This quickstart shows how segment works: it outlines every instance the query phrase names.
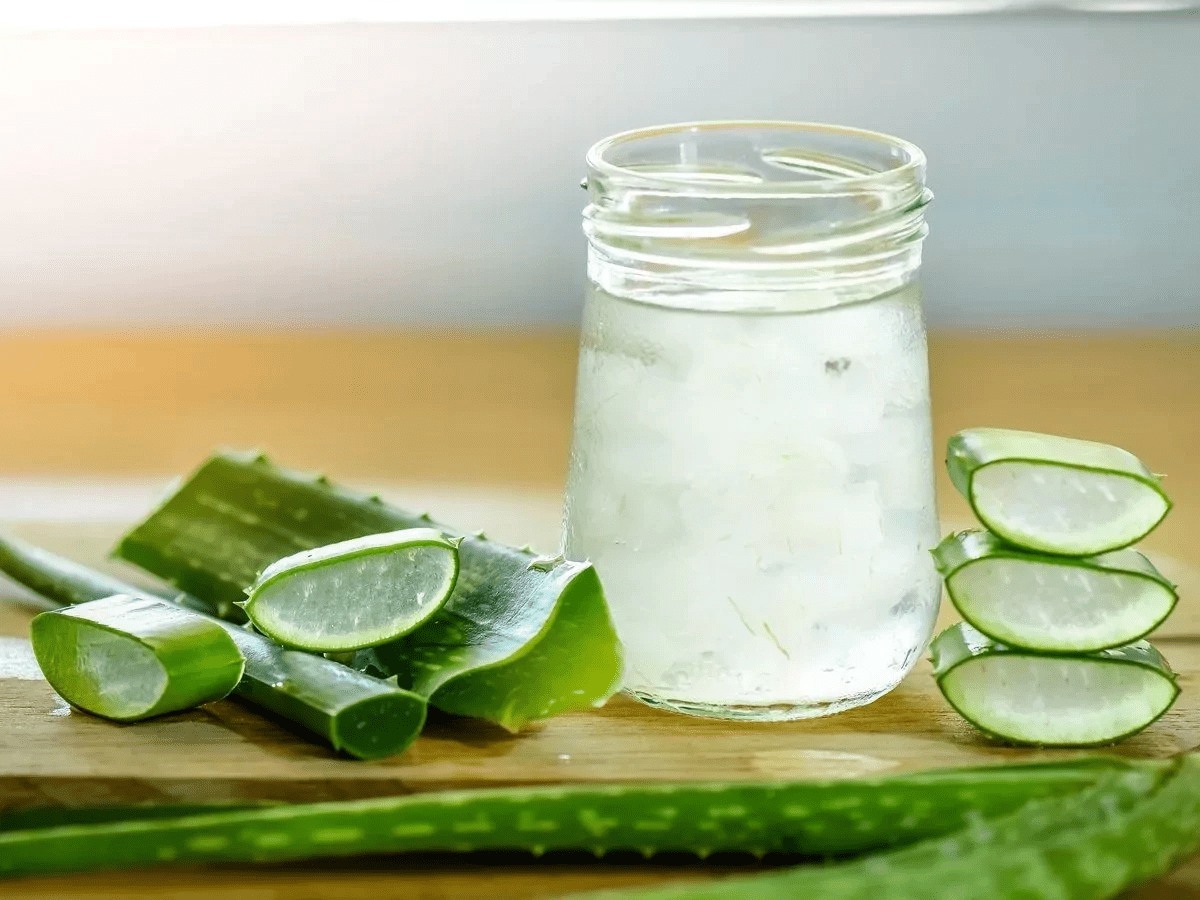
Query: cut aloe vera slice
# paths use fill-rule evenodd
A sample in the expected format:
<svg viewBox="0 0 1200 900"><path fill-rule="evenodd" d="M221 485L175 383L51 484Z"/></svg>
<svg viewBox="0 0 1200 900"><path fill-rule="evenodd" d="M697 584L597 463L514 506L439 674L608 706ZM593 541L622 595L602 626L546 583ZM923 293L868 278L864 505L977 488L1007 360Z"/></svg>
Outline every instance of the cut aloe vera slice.
<svg viewBox="0 0 1200 900"><path fill-rule="evenodd" d="M31 640L37 662L50 685L71 704L90 713L119 721L134 721L189 708L223 698L239 683L245 664L241 652L222 626L198 614L155 600L119 595L37 615L31 624Z"/></svg>
<svg viewBox="0 0 1200 900"><path fill-rule="evenodd" d="M1084 746L1110 743L1143 730L1164 714L1180 693L1173 672L1158 651L1145 641L1086 655L1053 655L1013 649L997 643L965 623L958 623L937 636L931 647L935 678L944 696L961 716L986 733L1012 743L1048 746Z"/></svg>
<svg viewBox="0 0 1200 900"><path fill-rule="evenodd" d="M296 553L277 561L264 570L250 590L244 609L256 628L285 646L314 651L337 652L372 647L407 634L439 610L453 590L458 574L458 542L431 528L414 528L356 538Z"/></svg>
<svg viewBox="0 0 1200 900"><path fill-rule="evenodd" d="M1070 555L1094 555L1133 544L1151 532L1169 511L1171 505L1157 479L1133 454L1113 446L1057 436L1001 429L977 428L961 431L949 439L947 465L952 482L969 502L980 522L1007 542L1034 551Z"/></svg>
<svg viewBox="0 0 1200 900"><path fill-rule="evenodd" d="M155 599L186 607L222 628L230 636L245 657L245 672L235 691L243 700L295 723L346 754L363 759L384 758L402 752L416 740L426 718L426 702L424 698L320 656L301 651L286 650L265 636L202 612L213 607L186 593L163 597L11 537L0 535L0 571L56 604L80 604L118 594ZM243 612L230 601L221 601L218 608L230 615Z"/></svg>
<svg viewBox="0 0 1200 900"><path fill-rule="evenodd" d="M1174 587L1141 553L1129 548L1095 556L1075 558L1032 553L1014 548L985 531L966 531L948 536L932 553L938 568L945 578L949 597L964 619L985 635L1012 647L1053 652L1090 652L1131 643L1152 631L1170 614L1178 599Z"/></svg>

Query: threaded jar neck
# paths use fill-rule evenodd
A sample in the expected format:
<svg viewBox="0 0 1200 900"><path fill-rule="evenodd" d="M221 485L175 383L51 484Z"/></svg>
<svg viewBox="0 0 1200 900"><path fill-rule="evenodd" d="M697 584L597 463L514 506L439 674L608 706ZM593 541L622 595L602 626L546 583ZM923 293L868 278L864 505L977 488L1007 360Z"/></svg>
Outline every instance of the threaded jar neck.
<svg viewBox="0 0 1200 900"><path fill-rule="evenodd" d="M671 125L616 134L594 145L587 155L589 202L584 211L584 230L589 242L589 273L593 281L611 293L671 305L704 306L717 303L730 308L761 305L812 308L857 300L895 290L912 280L920 263L922 242L927 232L923 210L933 197L925 186L925 158L919 148L903 140L874 132L812 123L732 121Z"/></svg>

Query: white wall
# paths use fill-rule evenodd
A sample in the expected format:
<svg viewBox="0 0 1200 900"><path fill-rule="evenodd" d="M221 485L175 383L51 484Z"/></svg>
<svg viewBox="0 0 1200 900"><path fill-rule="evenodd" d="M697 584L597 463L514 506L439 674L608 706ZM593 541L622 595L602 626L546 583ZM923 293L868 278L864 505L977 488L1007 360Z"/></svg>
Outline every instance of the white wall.
<svg viewBox="0 0 1200 900"><path fill-rule="evenodd" d="M98 323L554 323L575 321L581 296L583 250L578 225L583 152L593 140L618 130L667 121L731 117L823 120L880 129L910 138L927 150L935 195L926 260L926 292L933 326L1200 326L1200 14L1042 15L840 19L467 23L52 32L0 35L0 316L7 325Z"/></svg>

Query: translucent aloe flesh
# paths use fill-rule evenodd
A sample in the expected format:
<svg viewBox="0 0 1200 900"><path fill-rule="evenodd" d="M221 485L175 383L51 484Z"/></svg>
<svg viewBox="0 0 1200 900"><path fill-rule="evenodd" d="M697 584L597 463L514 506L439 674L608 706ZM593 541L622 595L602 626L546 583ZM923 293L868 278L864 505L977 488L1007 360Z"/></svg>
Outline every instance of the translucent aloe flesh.
<svg viewBox="0 0 1200 900"><path fill-rule="evenodd" d="M0 873L14 875L191 862L267 861L373 853L448 850L518 849L540 853L550 850L584 850L599 853L629 848L649 855L661 850L680 850L704 856L716 851L785 852L827 857L867 853L954 832L977 818L1004 815L1037 798L1068 796L1130 765L1112 758L1056 764L938 771L883 779L827 782L714 783L516 788L430 794L204 813L187 810L180 816L111 821L0 831Z"/></svg>
<svg viewBox="0 0 1200 900"><path fill-rule="evenodd" d="M1076 558L1034 553L1017 549L985 531L964 531L949 536L932 552L954 606L973 627L1000 642L1018 648L1055 652L1089 652L1128 644L1151 632L1169 616L1178 600L1174 587L1143 554L1129 548L1094 556Z"/></svg>
<svg viewBox="0 0 1200 900"><path fill-rule="evenodd" d="M1180 692L1174 676L1165 659L1146 640L1090 654L1062 655L1030 652L1002 646L963 622L942 632L931 644L935 678L943 694L958 713L985 733L1012 743L1052 746L1085 746L1111 743L1148 727L1169 709Z"/></svg>
<svg viewBox="0 0 1200 900"><path fill-rule="evenodd" d="M947 467L953 484L969 502L980 522L1007 542L1037 552L1071 555L1094 555L1134 544L1155 528L1172 506L1156 478L1137 457L1115 446L1031 432L976 427L959 432L948 441Z"/></svg>
<svg viewBox="0 0 1200 900"><path fill-rule="evenodd" d="M37 615L31 625L31 641L37 662L50 686L71 704L93 714L120 721L134 721L193 707L223 698L235 688L242 676L245 659L222 625L208 617L158 600L117 595Z"/></svg>
<svg viewBox="0 0 1200 900"><path fill-rule="evenodd" d="M961 900L1098 900L1115 897L1128 887L1166 873L1200 848L1200 758L1190 754L1165 766L1148 765L1110 774L1088 788L1067 796L1033 800L1011 813L997 817L974 817L968 826L944 837L935 837L901 849L830 866L807 866L754 876L652 888L571 895L578 900L793 900L804 897L825 900L926 900L942 898Z"/></svg>
<svg viewBox="0 0 1200 900"><path fill-rule="evenodd" d="M286 650L269 639L213 617L232 639L245 658L245 671L234 693L251 703L304 727L335 749L362 759L382 758L402 752L417 738L425 720L426 704L423 698L330 660L304 652ZM62 604L78 604L117 594L166 599L47 551L9 537L0 537L0 571L51 601ZM196 610L209 607L194 597L179 594L173 601Z"/></svg>
<svg viewBox="0 0 1200 900"><path fill-rule="evenodd" d="M303 475L275 467L261 455L223 454L212 457L149 517L125 536L116 549L117 555L213 604L236 602L271 562L302 550L382 532L430 526L461 540L457 583L447 603L424 624L397 641L359 652L353 665L376 676L391 677L447 712L491 720L513 730L536 718L599 705L619 688L621 653L596 574L591 564L546 558L432 522L429 517L393 507L376 496L359 495L331 484L326 478Z"/></svg>
<svg viewBox="0 0 1200 900"><path fill-rule="evenodd" d="M339 652L364 648L393 640L413 630L442 608L454 586L458 572L457 542L431 528L414 528L357 538L297 553L270 564L251 587L244 609L258 630L285 646L314 651Z"/></svg>

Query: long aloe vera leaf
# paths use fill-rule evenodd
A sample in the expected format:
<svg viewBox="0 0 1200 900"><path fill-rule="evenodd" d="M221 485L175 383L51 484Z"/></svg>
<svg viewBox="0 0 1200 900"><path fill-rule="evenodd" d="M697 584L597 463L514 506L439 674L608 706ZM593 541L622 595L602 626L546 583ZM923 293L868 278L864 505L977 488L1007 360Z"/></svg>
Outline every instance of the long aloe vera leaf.
<svg viewBox="0 0 1200 900"><path fill-rule="evenodd" d="M593 892L572 896L579 900L796 900L801 897L828 900L931 900L1106 900L1133 885L1166 873L1200 847L1200 758L1188 754L1165 770L1150 767L1113 773L1094 785L1071 795L1033 800L1010 814L995 818L972 816L966 827L948 836L936 837L890 852L829 866L796 868L760 875L645 889Z"/></svg>
<svg viewBox="0 0 1200 900"><path fill-rule="evenodd" d="M1039 433L993 428L976 428L960 431L947 441L947 467L952 482L968 501L980 522L1009 543L1033 551L1077 556L1098 554L1137 543L1157 526L1172 506L1157 478L1134 454L1111 445Z"/></svg>
<svg viewBox="0 0 1200 900"><path fill-rule="evenodd" d="M1160 573L1144 555L1129 548L1089 557L1068 557L1035 553L1016 548L984 530L971 530L950 535L932 552L953 604L972 626L992 638L1011 647L1048 652L1091 652L1134 642L1152 631L1169 616L1178 599L1174 585Z"/></svg>
<svg viewBox="0 0 1200 900"><path fill-rule="evenodd" d="M222 624L212 618L162 601L125 595L116 595L38 614L31 624L31 640L36 660L50 686L71 704L93 714L120 721L136 721L222 699L236 687L246 666L242 654Z"/></svg>
<svg viewBox="0 0 1200 900"><path fill-rule="evenodd" d="M115 554L192 594L215 603L237 601L265 568L276 560L302 550L376 533L414 527L431 527L463 539L459 547L460 569L456 587L445 605L423 625L398 641L359 652L353 665L372 674L391 677L447 712L488 719L514 731L534 719L602 704L620 686L621 654L599 581L591 564L545 558L433 522L427 515L411 513L384 503L379 497L355 494L326 480L280 469L259 454L219 454L209 459L154 512L120 541Z"/></svg>
<svg viewBox="0 0 1200 900"><path fill-rule="evenodd" d="M244 609L257 629L284 646L320 652L347 652L386 643L414 630L443 606L454 586L458 572L458 543L432 528L414 528L362 537L299 552L270 564L249 589Z"/></svg>
<svg viewBox="0 0 1200 900"><path fill-rule="evenodd" d="M392 797L188 815L179 818L76 824L0 833L0 873L11 875L128 867L175 862L267 861L369 853L442 850L523 849L539 853L554 849L588 850L599 854L615 849L688 851L702 855L723 850L763 853L774 850L826 857L869 852L952 832L975 818L1006 814L1034 798L1070 795L1131 764L1113 759L1097 758L1057 764L936 771L885 779L826 782L718 783L511 788Z"/></svg>
<svg viewBox="0 0 1200 900"><path fill-rule="evenodd" d="M426 704L421 697L323 657L285 649L266 638L214 617L232 638L245 659L245 671L234 692L251 703L295 723L321 738L335 749L362 759L384 758L402 752L418 737L425 718ZM77 604L116 594L164 598L12 537L0 537L0 571L49 600L62 604ZM198 611L209 606L193 597L182 595L175 598L179 604Z"/></svg>
<svg viewBox="0 0 1200 900"><path fill-rule="evenodd" d="M997 643L965 623L957 623L938 635L930 645L935 677L944 696L960 715L987 734L1012 743L1048 746L1085 746L1111 743L1145 729L1168 710L1181 690L1167 662L1150 643L1142 641L1089 654L1055 654L1021 651Z"/></svg>

